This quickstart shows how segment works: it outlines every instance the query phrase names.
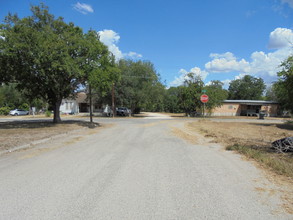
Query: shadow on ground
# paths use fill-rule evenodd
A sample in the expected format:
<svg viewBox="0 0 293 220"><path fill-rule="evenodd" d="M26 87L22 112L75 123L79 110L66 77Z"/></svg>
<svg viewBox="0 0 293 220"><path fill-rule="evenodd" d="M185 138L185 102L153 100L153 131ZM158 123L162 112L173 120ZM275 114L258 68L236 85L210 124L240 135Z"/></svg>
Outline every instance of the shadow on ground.
<svg viewBox="0 0 293 220"><path fill-rule="evenodd" d="M291 131L292 129L293 131L293 123L285 123L281 124L273 123L249 123L257 126L272 127L276 127L282 129Z"/></svg>
<svg viewBox="0 0 293 220"><path fill-rule="evenodd" d="M10 129L23 128L34 129L43 128L54 127L60 125L78 125L82 127L86 127L91 128L99 127L101 125L98 123L90 123L90 122L71 120L73 121L68 120L70 121L66 121L58 123L57 124L52 122L53 121L36 121L26 122L22 121L6 122L0 122L0 130L3 129Z"/></svg>

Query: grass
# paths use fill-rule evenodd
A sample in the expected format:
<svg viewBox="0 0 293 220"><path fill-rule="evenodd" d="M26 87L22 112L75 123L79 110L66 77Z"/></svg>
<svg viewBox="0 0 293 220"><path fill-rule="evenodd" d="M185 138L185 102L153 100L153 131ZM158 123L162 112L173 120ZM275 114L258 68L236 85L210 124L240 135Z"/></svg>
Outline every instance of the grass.
<svg viewBox="0 0 293 220"><path fill-rule="evenodd" d="M247 146L235 144L236 145L231 145L226 147L226 150L232 151L236 151L244 155L249 158L253 159L258 162L262 165L269 168L278 174L284 175L288 177L293 178L293 154L277 154L274 152L269 148L258 147L252 146Z"/></svg>
<svg viewBox="0 0 293 220"><path fill-rule="evenodd" d="M24 121L0 122L0 151L8 150L14 147L23 145L28 144L34 141L49 138L53 136L70 132L84 128L94 128L100 125L97 123L92 123L84 121L78 121L74 120L70 121L69 120L61 122L62 123L55 124L51 121L44 121L38 120L40 121Z"/></svg>

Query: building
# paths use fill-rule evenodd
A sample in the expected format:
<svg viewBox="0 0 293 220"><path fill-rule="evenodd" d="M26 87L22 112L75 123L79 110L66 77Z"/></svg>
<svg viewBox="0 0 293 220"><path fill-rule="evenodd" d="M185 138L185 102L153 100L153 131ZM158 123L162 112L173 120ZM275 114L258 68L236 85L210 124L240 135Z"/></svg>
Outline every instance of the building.
<svg viewBox="0 0 293 220"><path fill-rule="evenodd" d="M70 114L89 113L90 111L90 106L89 101L85 92L80 92L76 95L75 99L71 98L63 99L60 108L60 112L63 114ZM95 114L99 114L102 113L104 108L96 103L93 103L92 106L93 111Z"/></svg>
<svg viewBox="0 0 293 220"><path fill-rule="evenodd" d="M73 99L63 99L61 104L60 107L60 112L63 114L78 114L79 112L79 106L77 100Z"/></svg>
<svg viewBox="0 0 293 220"><path fill-rule="evenodd" d="M278 115L279 110L279 106L278 102L273 101L251 100L223 100L223 105L212 110L211 115L214 116L257 116L260 112L264 112L268 117L274 117Z"/></svg>

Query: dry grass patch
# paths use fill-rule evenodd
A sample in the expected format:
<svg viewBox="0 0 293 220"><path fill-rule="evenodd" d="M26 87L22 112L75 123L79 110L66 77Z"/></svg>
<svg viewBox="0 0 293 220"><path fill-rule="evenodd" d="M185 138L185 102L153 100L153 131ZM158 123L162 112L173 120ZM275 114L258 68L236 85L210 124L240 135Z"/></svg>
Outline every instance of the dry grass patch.
<svg viewBox="0 0 293 220"><path fill-rule="evenodd" d="M280 154L271 149L271 142L286 137L293 136L293 124L291 123L284 124L266 123L253 123L231 122L215 122L207 120L199 120L201 121L188 123L188 127L200 132L206 137L211 137L215 142L223 144L227 150L234 150L244 155L257 161L262 165L273 170L276 173L284 175L293 179L293 153Z"/></svg>
<svg viewBox="0 0 293 220"><path fill-rule="evenodd" d="M16 146L19 146L31 143L31 142L52 137L52 136L66 133L81 129L81 128L90 127L90 122L74 121L69 121L63 122L59 124L55 124L51 122L43 121L38 122L4 122L0 123L0 151L7 150L12 148ZM99 124L94 124L97 126Z"/></svg>

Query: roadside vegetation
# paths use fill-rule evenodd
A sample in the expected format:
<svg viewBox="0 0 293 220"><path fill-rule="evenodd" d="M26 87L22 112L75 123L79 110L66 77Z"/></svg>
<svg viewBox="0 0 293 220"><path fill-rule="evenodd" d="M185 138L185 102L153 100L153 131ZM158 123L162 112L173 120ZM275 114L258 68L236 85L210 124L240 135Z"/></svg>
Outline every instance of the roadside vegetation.
<svg viewBox="0 0 293 220"><path fill-rule="evenodd" d="M226 150L235 151L246 156L248 158L255 160L262 166L275 172L275 173L283 175L293 179L293 152L283 153L278 153L271 147L271 143L276 140L287 137L293 136L293 124L292 122L281 124L254 123L226 122L214 122L207 120L199 120L201 121L189 123L188 127L202 133L207 138L212 138L214 142L220 143L224 145Z"/></svg>
<svg viewBox="0 0 293 220"><path fill-rule="evenodd" d="M81 133L81 131L90 131L85 128L91 128L91 132L94 132L95 130L91 123L83 121L74 121L66 120L68 121L57 123L50 122L46 121L30 122L31 121L25 122L0 122L0 152L13 149L15 147L21 146L33 143L40 140L51 138L56 135L65 135L69 133L75 133L73 132ZM99 127L99 124L95 123L95 128Z"/></svg>
<svg viewBox="0 0 293 220"><path fill-rule="evenodd" d="M271 169L278 174L284 175L293 178L293 159L292 154L288 153L284 154L277 153L275 152L271 149L267 147L252 146L248 146L236 144L226 147L226 150L236 151L244 155L249 158L253 159L258 162L262 165Z"/></svg>

